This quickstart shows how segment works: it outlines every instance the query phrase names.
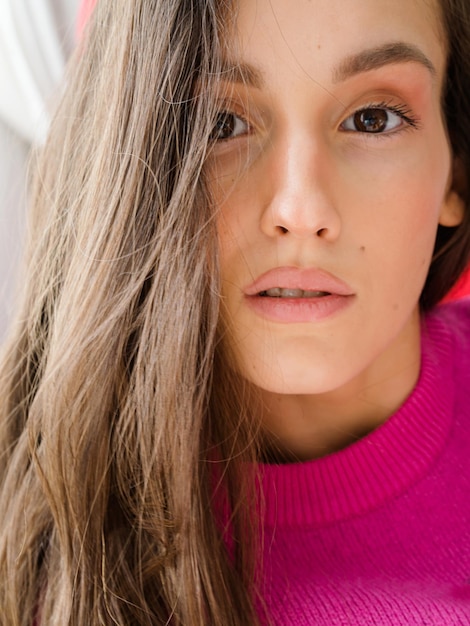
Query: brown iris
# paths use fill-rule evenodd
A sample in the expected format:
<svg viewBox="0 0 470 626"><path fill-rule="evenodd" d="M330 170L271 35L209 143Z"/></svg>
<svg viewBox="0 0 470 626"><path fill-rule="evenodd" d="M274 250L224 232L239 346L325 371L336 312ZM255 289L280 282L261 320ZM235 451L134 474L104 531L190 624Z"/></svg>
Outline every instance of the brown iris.
<svg viewBox="0 0 470 626"><path fill-rule="evenodd" d="M218 115L213 129L212 130L210 138L214 141L228 139L233 133L235 129L236 119L234 114L229 112L223 112Z"/></svg>
<svg viewBox="0 0 470 626"><path fill-rule="evenodd" d="M354 114L354 125L359 132L372 133L376 133L383 132L386 128L388 120L388 112L381 108L372 108L358 111Z"/></svg>

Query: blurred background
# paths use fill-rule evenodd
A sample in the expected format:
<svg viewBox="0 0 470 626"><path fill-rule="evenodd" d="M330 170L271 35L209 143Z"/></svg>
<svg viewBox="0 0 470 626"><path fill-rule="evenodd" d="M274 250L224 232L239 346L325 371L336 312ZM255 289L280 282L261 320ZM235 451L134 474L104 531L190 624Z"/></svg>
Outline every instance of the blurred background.
<svg viewBox="0 0 470 626"><path fill-rule="evenodd" d="M0 343L3 338L14 304L14 291L25 232L26 197L28 159L32 146L44 141L51 113L57 97L66 63L76 43L76 23L80 0L0 0Z"/></svg>

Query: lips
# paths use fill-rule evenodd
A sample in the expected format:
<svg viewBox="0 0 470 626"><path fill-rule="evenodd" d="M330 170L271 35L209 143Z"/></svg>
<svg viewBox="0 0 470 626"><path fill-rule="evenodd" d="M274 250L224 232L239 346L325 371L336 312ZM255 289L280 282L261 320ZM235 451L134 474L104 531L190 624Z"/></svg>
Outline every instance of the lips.
<svg viewBox="0 0 470 626"><path fill-rule="evenodd" d="M343 281L326 271L314 268L279 267L267 271L244 289L245 296L258 296L278 298L307 298L322 297L329 295L349 296L353 295L353 290Z"/></svg>
<svg viewBox="0 0 470 626"><path fill-rule="evenodd" d="M280 267L264 273L244 289L247 305L256 315L273 322L285 324L309 323L322 322L334 316L350 306L355 301L355 294L347 284L335 276L323 270L312 268Z"/></svg>

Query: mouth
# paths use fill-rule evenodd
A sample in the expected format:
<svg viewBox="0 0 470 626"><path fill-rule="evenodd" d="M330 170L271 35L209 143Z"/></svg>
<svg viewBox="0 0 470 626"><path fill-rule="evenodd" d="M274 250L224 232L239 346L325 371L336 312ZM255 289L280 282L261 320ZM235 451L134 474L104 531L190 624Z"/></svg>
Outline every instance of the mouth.
<svg viewBox="0 0 470 626"><path fill-rule="evenodd" d="M348 284L336 276L324 270L313 267L302 268L288 266L271 269L261 275L243 290L246 296L252 296L289 299L321 298L332 295L347 296L353 295L353 291Z"/></svg>
<svg viewBox="0 0 470 626"><path fill-rule="evenodd" d="M326 291L312 290L294 289L290 288L274 287L260 292L257 294L261 297L296 299L320 298L331 295L331 293Z"/></svg>
<svg viewBox="0 0 470 626"><path fill-rule="evenodd" d="M335 316L348 307L355 301L355 294L348 284L329 272L313 267L306 268L292 267L275 267L261 275L243 290L249 308L264 319L285 324L298 323L308 323L324 321Z"/></svg>

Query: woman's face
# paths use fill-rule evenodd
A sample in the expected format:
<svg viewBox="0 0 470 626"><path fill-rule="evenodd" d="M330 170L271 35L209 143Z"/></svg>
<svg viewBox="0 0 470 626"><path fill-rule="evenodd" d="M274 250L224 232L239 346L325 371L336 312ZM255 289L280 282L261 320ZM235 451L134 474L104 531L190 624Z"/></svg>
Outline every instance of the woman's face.
<svg viewBox="0 0 470 626"><path fill-rule="evenodd" d="M241 374L264 391L277 394L335 394L356 380L365 385L371 380L409 370L414 383L419 362L419 322L418 301L430 263L438 222L448 225L458 223L455 195L451 190L451 155L440 105L445 59L445 44L436 5L427 0L239 0L228 66L216 91L221 113L213 136L219 138L209 160L212 190L220 208L218 220L222 275L223 315L227 345Z"/></svg>

